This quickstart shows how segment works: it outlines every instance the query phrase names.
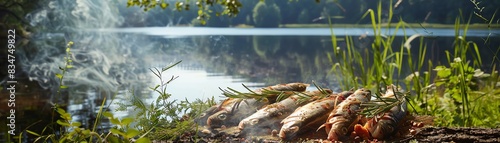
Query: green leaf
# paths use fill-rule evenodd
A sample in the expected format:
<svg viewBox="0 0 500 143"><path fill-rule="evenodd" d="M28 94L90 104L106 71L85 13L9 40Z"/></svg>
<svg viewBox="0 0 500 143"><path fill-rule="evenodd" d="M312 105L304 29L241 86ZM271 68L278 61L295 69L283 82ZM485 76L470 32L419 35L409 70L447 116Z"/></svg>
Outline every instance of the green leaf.
<svg viewBox="0 0 500 143"><path fill-rule="evenodd" d="M115 125L121 125L121 124L119 120L115 118L110 118L110 122Z"/></svg>
<svg viewBox="0 0 500 143"><path fill-rule="evenodd" d="M103 113L103 116L110 118L113 118L113 114L110 112L107 111Z"/></svg>
<svg viewBox="0 0 500 143"><path fill-rule="evenodd" d="M151 143L150 139L145 137L143 137L138 139L137 138L136 143Z"/></svg>
<svg viewBox="0 0 500 143"><path fill-rule="evenodd" d="M61 114L61 118L65 119L66 120L71 120L71 114L67 113L63 113L65 114Z"/></svg>
<svg viewBox="0 0 500 143"><path fill-rule="evenodd" d="M65 143L67 138L65 137L61 139L60 138L59 143Z"/></svg>
<svg viewBox="0 0 500 143"><path fill-rule="evenodd" d="M90 130L88 129L84 130L83 129L82 133L87 136L90 134Z"/></svg>
<svg viewBox="0 0 500 143"><path fill-rule="evenodd" d="M437 71L438 76L441 78L445 78L451 75L451 69L447 68L443 66L438 66L433 70Z"/></svg>
<svg viewBox="0 0 500 143"><path fill-rule="evenodd" d="M130 124L132 122L133 122L134 119L129 117L127 118L123 118L121 122L122 122L122 124L126 126Z"/></svg>
<svg viewBox="0 0 500 143"><path fill-rule="evenodd" d="M69 69L73 68L73 66L71 65L67 65L66 68ZM71 62L71 61L70 60L70 62Z"/></svg>
<svg viewBox="0 0 500 143"><path fill-rule="evenodd" d="M113 128L109 130L111 131L110 132L114 134L123 135L121 136L126 135L124 133L117 129Z"/></svg>
<svg viewBox="0 0 500 143"><path fill-rule="evenodd" d="M30 134L37 136L42 136L40 135L39 134L29 130L26 130L26 132L28 132Z"/></svg>
<svg viewBox="0 0 500 143"><path fill-rule="evenodd" d="M63 114L65 114L66 113L64 109L61 108L57 108L57 112L62 115Z"/></svg>
<svg viewBox="0 0 500 143"><path fill-rule="evenodd" d="M107 141L111 143L120 143L120 140L115 136L111 135L107 137Z"/></svg>
<svg viewBox="0 0 500 143"><path fill-rule="evenodd" d="M126 138L131 138L137 136L140 132L138 130L134 129L128 129L126 134Z"/></svg>
<svg viewBox="0 0 500 143"><path fill-rule="evenodd" d="M79 122L74 122L70 125L77 127L81 126L81 123Z"/></svg>
<svg viewBox="0 0 500 143"><path fill-rule="evenodd" d="M64 89L68 88L68 86L62 85L58 88L63 89Z"/></svg>
<svg viewBox="0 0 500 143"><path fill-rule="evenodd" d="M63 77L63 75L58 73L56 73L55 76L60 79L64 78Z"/></svg>
<svg viewBox="0 0 500 143"><path fill-rule="evenodd" d="M166 9L167 8L169 4L167 3L163 3L165 2L161 3L161 5L160 5L162 9Z"/></svg>
<svg viewBox="0 0 500 143"><path fill-rule="evenodd" d="M162 72L163 72L181 63L183 61L179 61L167 67L162 68Z"/></svg>
<svg viewBox="0 0 500 143"><path fill-rule="evenodd" d="M57 122L57 124L67 127L71 126L70 125L70 124L60 120L55 121Z"/></svg>

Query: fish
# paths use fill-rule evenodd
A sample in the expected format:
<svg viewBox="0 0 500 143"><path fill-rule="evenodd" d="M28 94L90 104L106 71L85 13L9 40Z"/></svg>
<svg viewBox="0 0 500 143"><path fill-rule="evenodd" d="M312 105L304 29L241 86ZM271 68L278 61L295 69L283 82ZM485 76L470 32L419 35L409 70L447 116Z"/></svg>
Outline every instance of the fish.
<svg viewBox="0 0 500 143"><path fill-rule="evenodd" d="M321 125L325 120L328 117L328 113L333 110L336 105L340 103L348 96L353 93L352 92L343 92L339 94L332 94L329 96L309 103L303 106L298 108L291 114L287 117L281 121L282 126L278 135L282 140L288 140L292 139L298 135Z"/></svg>
<svg viewBox="0 0 500 143"><path fill-rule="evenodd" d="M402 103L393 107L388 111L382 114L374 117L368 120L364 125L365 126L360 125L356 125L354 130L358 136L365 140L369 140L373 139L382 140L389 138L389 136L393 135L397 132L399 124L404 120L407 115L407 104L406 100L402 100ZM388 98L396 98L396 95L400 100L404 98L395 94L396 86L392 85L387 87L386 93L381 97Z"/></svg>
<svg viewBox="0 0 500 143"><path fill-rule="evenodd" d="M327 139L331 141L342 141L347 139L350 137L355 125L359 122L362 117L359 113L362 109L361 104L362 103L370 101L371 97L371 91L363 88L357 90L351 95L332 110L327 119L325 124L321 125L326 128L325 129L328 135Z"/></svg>
<svg viewBox="0 0 500 143"><path fill-rule="evenodd" d="M213 105L215 106L212 106L207 109L203 112L196 118L195 117L194 122L198 125L202 126L206 125L206 121L210 115L211 115L216 112L216 110L220 107L217 105Z"/></svg>
<svg viewBox="0 0 500 143"><path fill-rule="evenodd" d="M236 125L244 118L252 114L265 105L269 104L269 100L264 100L260 101L256 99L250 98L252 99L242 99L231 106L227 106L223 109L212 115L207 118L207 126L214 128L225 126L231 126Z"/></svg>
<svg viewBox="0 0 500 143"><path fill-rule="evenodd" d="M211 128L215 128L223 126L229 126L238 125L239 122L246 117L247 117L254 113L259 109L266 105L270 104L275 102L277 97L279 94L269 96L265 98L257 99L252 98L246 99L229 98L222 102L220 106L212 112L213 114L208 116L206 120L206 125ZM277 91L300 92L304 92L309 85L304 83L290 83L286 84L279 84L258 89L254 91L254 93L261 94L266 91Z"/></svg>
<svg viewBox="0 0 500 143"><path fill-rule="evenodd" d="M302 92L306 90L306 88L310 86L310 84L300 83L301 82L297 82L295 83L279 84L271 86L270 86L256 90L257 93L259 93L263 91L264 90L284 91L293 91Z"/></svg>
<svg viewBox="0 0 500 143"><path fill-rule="evenodd" d="M319 90L313 91L307 91L303 93L297 93L279 102L268 105L258 111L250 116L249 116L241 121L238 126L238 129L247 131L252 130L258 130L264 128L262 127L267 127L273 129L278 129L282 126L280 124L281 120L288 116L299 107L317 99L323 94L332 94L332 91L328 89L325 89L324 92ZM298 101L302 96L307 96L307 101L300 102Z"/></svg>

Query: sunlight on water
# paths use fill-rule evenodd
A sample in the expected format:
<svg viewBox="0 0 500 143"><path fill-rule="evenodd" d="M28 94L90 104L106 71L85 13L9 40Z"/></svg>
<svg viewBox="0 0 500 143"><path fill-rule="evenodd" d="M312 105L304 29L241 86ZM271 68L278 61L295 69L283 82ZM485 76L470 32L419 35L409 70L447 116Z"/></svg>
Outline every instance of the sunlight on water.
<svg viewBox="0 0 500 143"><path fill-rule="evenodd" d="M246 82L245 79L239 79L235 77L229 76L219 75L213 76L202 69L185 69L177 67L168 70L162 75L167 78L165 79L169 79L173 76L178 76L178 78L171 82L167 87L167 92L172 94L172 100L184 100L193 101L198 98L199 99L205 99L213 97L218 101L225 98L219 88L225 89L228 87L230 87L240 91L246 91L242 84L254 89L266 85L263 83L258 83ZM159 79L155 79L153 84L157 85L160 84ZM155 99L159 95L155 95L150 99ZM152 73L151 76L155 76ZM149 100L150 103L152 100Z"/></svg>

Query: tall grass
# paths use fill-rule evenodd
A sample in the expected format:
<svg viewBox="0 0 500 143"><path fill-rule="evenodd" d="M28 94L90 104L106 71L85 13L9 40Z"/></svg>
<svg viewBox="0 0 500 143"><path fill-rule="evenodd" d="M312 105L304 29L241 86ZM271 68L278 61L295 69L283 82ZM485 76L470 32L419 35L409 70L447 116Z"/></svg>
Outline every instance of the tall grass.
<svg viewBox="0 0 500 143"><path fill-rule="evenodd" d="M499 113L500 102L496 96L500 91L495 88L499 78L495 66L490 74L481 71L482 61L478 45L472 41L466 39L469 23L461 24L461 17L456 18L455 27L455 38L452 51L445 51L447 63L441 64L425 58L427 54L426 37L419 34L402 36L404 43L395 43L395 33L402 29L403 33L409 28L401 18L395 25L393 34L382 29L383 25L391 28L392 12L392 6L388 5L389 15L383 20L382 13L382 5L380 0L376 10L369 9L361 18L370 18L373 31L373 41L370 48L361 49L355 45L352 37L346 36L346 47L338 47L337 38L332 30L332 37L333 53L328 53L328 57L333 66L331 71L337 78L340 87L344 90L361 87L369 88L380 93L386 85L394 84L405 87L411 111L417 114L433 115L437 126L476 126L495 127L500 125L500 115L495 115ZM417 43L418 47L412 47L412 43ZM494 115L484 113L496 113Z"/></svg>

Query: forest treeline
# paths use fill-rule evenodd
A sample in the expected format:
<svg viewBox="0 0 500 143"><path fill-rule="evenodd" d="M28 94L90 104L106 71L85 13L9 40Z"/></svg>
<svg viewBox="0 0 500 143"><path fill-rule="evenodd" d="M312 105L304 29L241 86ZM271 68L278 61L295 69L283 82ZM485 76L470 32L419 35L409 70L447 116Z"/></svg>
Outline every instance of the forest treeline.
<svg viewBox="0 0 500 143"><path fill-rule="evenodd" d="M261 1L259 0L238 0L242 5L237 15L231 17L226 15L216 16L224 12L225 8L221 5L215 4L209 7L208 17L204 25L196 18L200 15L196 4L199 0L190 1L188 5L192 8L180 10L175 6L170 6L163 9L159 7L153 8L145 12L142 7L128 7L126 2L118 0L114 0L109 2L114 4L113 9L120 11L120 15L124 17L124 21L121 27L161 26L172 25L186 25L221 27L225 27L239 25L243 24L258 27L276 27L282 24L327 24L330 17L334 24L364 24L369 23L368 18L361 19L368 9L377 9L378 0L270 0ZM500 5L500 1L496 0L382 0L382 15L388 17L390 5L393 9L393 21L398 21L401 19L409 23L427 23L450 24L454 23L457 16L461 16L465 19L471 18L471 23L486 23L499 24L499 16L493 17ZM1 20L0 25L2 29L16 25L28 25L29 19L25 19L27 14L32 11L51 2L51 0L43 0L36 3L25 1L7 1L0 4L0 16Z"/></svg>
<svg viewBox="0 0 500 143"><path fill-rule="evenodd" d="M316 1L302 0L267 0L263 1L253 0L240 0L242 6L238 14L231 17L225 15L219 16L225 9L220 5L214 5L210 7L209 17L204 26L219 27L233 26L242 24L247 25L252 25L256 27L277 27L281 24L309 24L328 23L328 16L333 23L342 24L365 24L369 22L369 18L361 19L368 9L376 9L379 1L375 0L320 0ZM390 5L393 10L393 21L398 21L401 19L409 23L425 23L454 24L456 16L461 16L465 19L471 18L471 23L489 23L490 19L495 24L499 23L498 18L492 18L500 6L500 1L492 0L391 0L382 0L382 16L388 17ZM125 9L129 14L124 26L164 26L169 24L178 25L188 25L203 26L198 19L198 10L193 6L188 10L179 10L171 6L164 10L160 8L155 8L143 13L138 7L133 11L129 9ZM191 1L191 5L195 5L196 1Z"/></svg>

